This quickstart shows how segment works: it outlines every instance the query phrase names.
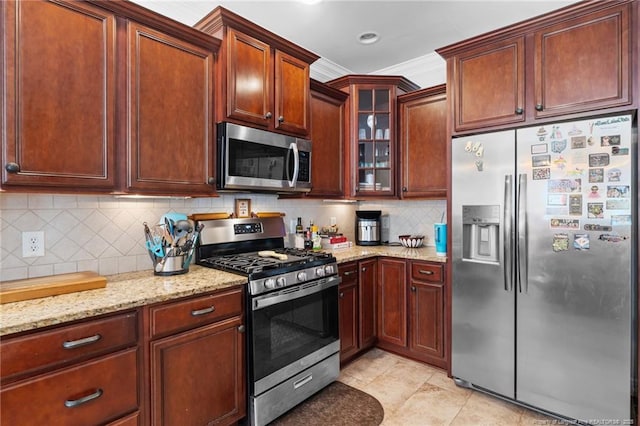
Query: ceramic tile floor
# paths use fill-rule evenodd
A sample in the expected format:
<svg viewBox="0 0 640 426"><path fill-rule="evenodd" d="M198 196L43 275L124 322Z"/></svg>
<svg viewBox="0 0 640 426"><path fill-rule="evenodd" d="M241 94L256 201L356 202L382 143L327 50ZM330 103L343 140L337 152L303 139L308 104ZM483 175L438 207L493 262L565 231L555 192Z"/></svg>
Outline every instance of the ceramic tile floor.
<svg viewBox="0 0 640 426"><path fill-rule="evenodd" d="M373 349L343 368L338 380L374 396L383 406L385 414L382 426L478 426L555 425L563 423L535 412L472 390L457 387L452 380L448 378L445 371L377 349Z"/></svg>

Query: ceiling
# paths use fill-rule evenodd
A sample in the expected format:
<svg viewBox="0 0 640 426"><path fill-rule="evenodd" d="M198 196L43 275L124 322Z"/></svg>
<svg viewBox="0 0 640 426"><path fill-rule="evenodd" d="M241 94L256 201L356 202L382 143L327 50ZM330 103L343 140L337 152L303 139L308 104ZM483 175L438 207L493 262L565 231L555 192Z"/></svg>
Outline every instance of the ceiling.
<svg viewBox="0 0 640 426"><path fill-rule="evenodd" d="M403 1L325 0L317 4L306 4L302 1L247 1L243 0L227 1L203 0L133 0L138 4L190 26L194 24L216 7L220 5L322 57L318 64L330 69L329 78L351 73L364 74L389 74L396 70L398 65L421 58L442 60L434 53L435 49L563 7L576 1L546 0L477 1L441 0ZM357 38L362 32L376 31L380 37L376 43L365 45L358 42Z"/></svg>

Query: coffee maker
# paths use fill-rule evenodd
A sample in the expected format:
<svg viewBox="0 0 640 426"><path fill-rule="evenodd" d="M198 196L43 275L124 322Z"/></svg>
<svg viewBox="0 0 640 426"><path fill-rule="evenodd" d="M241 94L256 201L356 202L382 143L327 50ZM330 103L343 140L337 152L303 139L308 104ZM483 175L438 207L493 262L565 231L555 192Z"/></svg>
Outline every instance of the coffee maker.
<svg viewBox="0 0 640 426"><path fill-rule="evenodd" d="M380 245L381 241L381 210L356 210L356 217L355 229L356 233L356 245L369 246Z"/></svg>

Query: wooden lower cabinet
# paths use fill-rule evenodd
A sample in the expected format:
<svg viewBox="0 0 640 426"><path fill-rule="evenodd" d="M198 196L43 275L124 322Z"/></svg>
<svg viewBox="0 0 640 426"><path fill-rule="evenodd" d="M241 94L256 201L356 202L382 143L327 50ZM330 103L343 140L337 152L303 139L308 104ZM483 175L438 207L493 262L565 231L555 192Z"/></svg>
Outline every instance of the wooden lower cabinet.
<svg viewBox="0 0 640 426"><path fill-rule="evenodd" d="M377 292L378 299L378 303L377 307L379 320L378 325L378 345L382 347L389 345L405 347L407 344L407 295L405 282L406 280L406 261L403 259L381 258L379 261L379 276Z"/></svg>
<svg viewBox="0 0 640 426"><path fill-rule="evenodd" d="M126 425L138 424L129 418L137 418L140 402L140 380L139 368L141 357L138 341L138 317L135 311L80 322L17 336L3 336L0 346L0 371L2 378L2 386L0 392L0 425L50 424L79 425L113 424Z"/></svg>
<svg viewBox="0 0 640 426"><path fill-rule="evenodd" d="M379 258L379 278L377 295L378 325L378 347L443 368L447 367L446 357L445 312L445 285L443 264L420 261L412 261L401 259Z"/></svg>
<svg viewBox="0 0 640 426"><path fill-rule="evenodd" d="M352 358L359 352L358 337L358 325L359 321L358 308L359 303L358 280L358 267L357 262L350 262L338 266L339 273L342 280L339 287L339 325L340 347L340 358L342 362L346 361Z"/></svg>
<svg viewBox="0 0 640 426"><path fill-rule="evenodd" d="M377 321L375 308L376 304L376 287L378 276L378 262L375 258L357 262L359 270L358 275L359 299L360 299L359 308L359 345L361 350L367 349L375 345L377 338L377 330L376 325Z"/></svg>
<svg viewBox="0 0 640 426"><path fill-rule="evenodd" d="M375 290L377 275L377 259L352 262L339 265L339 272L342 279L339 289L339 316L341 348L340 358L342 363L346 363L368 349L374 346L376 341Z"/></svg>
<svg viewBox="0 0 640 426"><path fill-rule="evenodd" d="M244 321L243 310L244 302L243 289L239 287L234 289L149 308L151 335L163 336L151 340L149 344L150 404L150 424L155 426L164 425L198 425L231 424L246 416L245 352ZM165 334L171 330L180 330L171 334Z"/></svg>
<svg viewBox="0 0 640 426"><path fill-rule="evenodd" d="M442 274L443 266L422 262L412 261L409 282L409 332L408 349L418 359L438 366L446 369L445 324L445 285Z"/></svg>

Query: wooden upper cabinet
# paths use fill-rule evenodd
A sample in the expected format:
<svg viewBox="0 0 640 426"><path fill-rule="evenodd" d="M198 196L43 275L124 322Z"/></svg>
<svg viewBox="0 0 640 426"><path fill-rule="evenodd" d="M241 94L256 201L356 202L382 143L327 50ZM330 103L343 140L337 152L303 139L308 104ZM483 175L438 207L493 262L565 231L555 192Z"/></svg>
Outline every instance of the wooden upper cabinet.
<svg viewBox="0 0 640 426"><path fill-rule="evenodd" d="M126 190L158 193L207 195L213 193L216 188L207 182L214 176L213 95L213 52L134 22L128 22L128 76L127 104L128 118L127 151L129 165Z"/></svg>
<svg viewBox="0 0 640 426"><path fill-rule="evenodd" d="M313 146L311 173L313 187L308 197L341 198L344 194L344 120L345 102L348 97L347 93L331 88L317 81L311 80L311 139Z"/></svg>
<svg viewBox="0 0 640 426"><path fill-rule="evenodd" d="M568 113L627 105L631 100L630 59L632 55L630 39L632 33L630 4L624 4L556 24L534 32L535 50L534 66L535 75L535 116L538 118Z"/></svg>
<svg viewBox="0 0 640 426"><path fill-rule="evenodd" d="M524 121L524 80L525 76L524 65L524 37L516 37L456 55L453 61L452 79L453 83L451 92L454 110L454 129L458 131L486 126L514 123Z"/></svg>
<svg viewBox="0 0 640 426"><path fill-rule="evenodd" d="M216 102L216 122L227 121L304 137L308 136L310 124L310 64L319 58L318 56L294 44L222 7L217 7L194 27L223 40L219 55L216 61L216 74L220 87L218 93L222 96Z"/></svg>
<svg viewBox="0 0 640 426"><path fill-rule="evenodd" d="M114 126L115 70L114 50L115 42L115 16L109 12L85 3L73 2L25 1L5 1L0 6L3 36L3 83L4 102L0 105L5 134L2 140L2 186L54 187L75 190L109 190L115 186L115 166L114 162L115 142Z"/></svg>
<svg viewBox="0 0 640 426"><path fill-rule="evenodd" d="M401 76L351 75L347 75L326 83L331 87L349 93L349 102L347 102L345 136L347 144L344 154L345 197L361 199L372 198L397 198L396 176L399 165L397 159L397 96L419 89L416 84Z"/></svg>
<svg viewBox="0 0 640 426"><path fill-rule="evenodd" d="M487 128L496 128L521 123L529 124L588 115L595 111L614 108L621 112L638 103L633 99L635 66L633 59L633 45L638 33L637 2L626 0L603 2L580 2L554 12L487 34L437 50L447 61L447 79L453 123L452 134Z"/></svg>
<svg viewBox="0 0 640 426"><path fill-rule="evenodd" d="M275 100L274 104L275 116L275 127L283 131L304 135L308 133L310 118L310 65L292 56L280 51L275 51Z"/></svg>
<svg viewBox="0 0 640 426"><path fill-rule="evenodd" d="M230 28L227 33L228 60L227 83L227 116L264 127L269 127L272 101L271 94L272 69L270 51L268 44Z"/></svg>
<svg viewBox="0 0 640 426"><path fill-rule="evenodd" d="M448 139L447 132L447 118L446 85L440 85L435 87L416 91L398 97L398 105L400 129L399 152L401 161L400 174L400 198L445 198L447 194L447 159L446 155Z"/></svg>

